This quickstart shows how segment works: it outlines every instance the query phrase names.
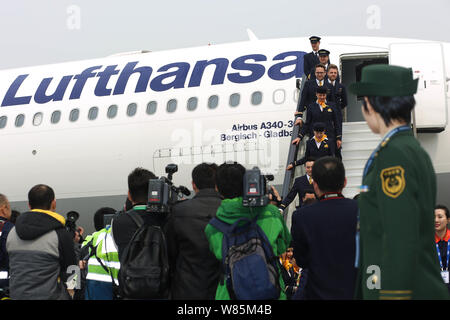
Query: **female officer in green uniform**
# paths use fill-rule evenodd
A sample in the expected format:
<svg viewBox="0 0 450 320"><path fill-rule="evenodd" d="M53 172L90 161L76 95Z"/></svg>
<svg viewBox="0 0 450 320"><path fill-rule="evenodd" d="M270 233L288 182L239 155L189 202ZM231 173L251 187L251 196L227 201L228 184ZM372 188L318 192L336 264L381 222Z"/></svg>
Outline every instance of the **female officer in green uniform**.
<svg viewBox="0 0 450 320"><path fill-rule="evenodd" d="M410 126L411 112L415 104L414 95L417 90L417 80L413 79L411 69L388 65L371 65L363 68L361 81L349 86L349 90L356 95L364 97L362 109L363 115L371 130L384 138L368 159L365 167L359 200L360 217L359 223L360 229L358 247L357 264L359 268L355 298L360 299L389 299L396 300L419 299L446 299L450 297L441 277L434 242L434 209L436 197L436 182L435 173L430 158L414 137Z"/></svg>

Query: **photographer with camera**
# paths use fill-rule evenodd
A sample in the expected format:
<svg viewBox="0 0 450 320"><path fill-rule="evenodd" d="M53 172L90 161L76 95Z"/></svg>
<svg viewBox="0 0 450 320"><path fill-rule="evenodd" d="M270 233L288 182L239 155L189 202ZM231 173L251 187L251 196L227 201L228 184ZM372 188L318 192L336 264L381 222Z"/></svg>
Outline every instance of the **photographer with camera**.
<svg viewBox="0 0 450 320"><path fill-rule="evenodd" d="M28 202L30 210L20 215L16 222L15 226L9 233L6 245L9 256L10 274L10 295L11 299L28 300L33 299L42 300L48 299L57 300L66 300L71 299L65 284L68 277L67 270L69 266L77 265L74 247L74 239L65 227L66 221L64 217L55 212L56 206L55 194L52 188L46 185L40 184L33 187L28 194Z"/></svg>
<svg viewBox="0 0 450 320"><path fill-rule="evenodd" d="M218 191L224 198L216 214L216 218L212 219L204 230L212 251L218 260L222 262L222 272L215 296L216 300L245 299L258 300L279 299L286 300L286 295L283 290L285 286L282 277L277 257L286 251L291 241L291 236L276 206L269 204L268 190L266 184L266 177L261 175L259 169L247 170L241 165L237 163L231 164L224 163L218 169L216 175L216 182ZM225 251L227 259L223 256Z"/></svg>
<svg viewBox="0 0 450 320"><path fill-rule="evenodd" d="M183 300L213 300L219 279L220 264L209 249L209 244L204 233L204 229L210 220L215 216L222 199L220 195L215 189L215 176L218 165L202 163L196 166L192 172L192 185L195 195L192 199L180 202L173 207L172 214L168 222L167 237L170 261L170 265L174 266L171 276L172 299Z"/></svg>
<svg viewBox="0 0 450 320"><path fill-rule="evenodd" d="M151 172L143 168L136 168L128 175L128 198L131 202L133 206L132 209L123 214L117 216L112 222L112 230L114 241L117 246L119 258L120 260L127 245L129 244L138 227L130 214L132 213L137 214L147 223L152 224L157 224L161 225L163 221L160 216L150 215L147 211L147 199L149 183L149 180L158 178Z"/></svg>
<svg viewBox="0 0 450 320"><path fill-rule="evenodd" d="M118 276L120 296L125 299L168 299L170 291L169 266L167 244L165 234L166 222L173 206L176 202L180 193L190 194L186 187L175 187L172 182L172 176L178 169L177 165L171 164L166 167L167 177L158 178L151 172L142 168L136 168L128 177L128 185L129 189L128 196L133 205L132 209L123 214L118 215L112 222L112 231L114 240L117 246L120 263L120 268Z"/></svg>

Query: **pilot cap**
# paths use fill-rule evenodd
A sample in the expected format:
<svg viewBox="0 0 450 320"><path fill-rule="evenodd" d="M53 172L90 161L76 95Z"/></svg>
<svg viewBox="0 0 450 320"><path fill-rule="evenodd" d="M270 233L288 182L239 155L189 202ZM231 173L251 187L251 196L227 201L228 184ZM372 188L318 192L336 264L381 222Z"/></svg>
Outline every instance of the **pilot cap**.
<svg viewBox="0 0 450 320"><path fill-rule="evenodd" d="M319 56L329 56L330 53L331 52L325 49L321 49L319 50L318 51Z"/></svg>
<svg viewBox="0 0 450 320"><path fill-rule="evenodd" d="M327 93L327 88L326 88L323 86L319 86L318 88L317 86L316 93L325 94Z"/></svg>
<svg viewBox="0 0 450 320"><path fill-rule="evenodd" d="M317 122L313 124L313 130L318 132L322 132L325 131L325 124L322 122Z"/></svg>
<svg viewBox="0 0 450 320"><path fill-rule="evenodd" d="M317 42L321 40L321 38L317 36L311 36L309 39L311 43L313 43Z"/></svg>

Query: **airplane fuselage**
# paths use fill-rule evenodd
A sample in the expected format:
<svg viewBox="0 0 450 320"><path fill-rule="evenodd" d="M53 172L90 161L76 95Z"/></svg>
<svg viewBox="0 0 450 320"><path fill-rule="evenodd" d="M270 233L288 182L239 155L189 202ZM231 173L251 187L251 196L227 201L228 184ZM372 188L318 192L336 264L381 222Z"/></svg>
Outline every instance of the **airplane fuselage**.
<svg viewBox="0 0 450 320"><path fill-rule="evenodd" d="M57 199L57 210L63 214L70 210L80 211L82 217L80 223L90 227L94 211L103 206L122 207L127 193L127 175L136 167L140 166L151 170L158 176L165 175L164 168L169 163L178 163L179 170L174 176L174 183L191 187L191 172L194 166L202 162L238 161L248 167L258 166L266 173L274 173L276 186L282 184L291 137L298 94L295 81L303 76L303 55L312 50L307 38L264 40L110 57L99 59L0 71L0 138L3 151L0 161L0 189L19 210L25 210L28 190L35 184L44 183L54 187ZM403 39L369 38L347 38L330 38L320 46L331 51L330 61L339 65L342 54L375 53L389 54L389 43L408 41ZM428 150L439 173L450 174L450 164L442 150ZM427 145L436 145L450 140L445 130L424 137L433 140Z"/></svg>

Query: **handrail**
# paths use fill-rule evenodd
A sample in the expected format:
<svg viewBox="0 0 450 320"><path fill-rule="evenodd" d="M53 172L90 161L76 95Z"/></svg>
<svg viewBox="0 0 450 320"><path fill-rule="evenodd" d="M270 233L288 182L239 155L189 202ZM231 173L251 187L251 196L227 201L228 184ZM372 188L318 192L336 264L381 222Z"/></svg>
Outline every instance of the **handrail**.
<svg viewBox="0 0 450 320"><path fill-rule="evenodd" d="M299 129L300 131L300 126L294 124L287 160L286 167L291 163L296 160L298 153L304 153L306 146L306 140L308 139L303 139L298 145L292 144L292 141L298 137ZM293 182L295 175L295 168L285 171L285 175L283 183L282 193L281 195L284 199L287 195ZM299 90L299 101L306 81L306 77L304 74L301 79L301 84ZM285 214L284 217L285 221L287 218L287 214ZM302 166L300 169L302 171L305 169ZM297 118L295 116L294 123Z"/></svg>
<svg viewBox="0 0 450 320"><path fill-rule="evenodd" d="M417 127L415 114L415 110L413 107L412 112L412 127L413 133L415 138L417 139Z"/></svg>

